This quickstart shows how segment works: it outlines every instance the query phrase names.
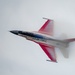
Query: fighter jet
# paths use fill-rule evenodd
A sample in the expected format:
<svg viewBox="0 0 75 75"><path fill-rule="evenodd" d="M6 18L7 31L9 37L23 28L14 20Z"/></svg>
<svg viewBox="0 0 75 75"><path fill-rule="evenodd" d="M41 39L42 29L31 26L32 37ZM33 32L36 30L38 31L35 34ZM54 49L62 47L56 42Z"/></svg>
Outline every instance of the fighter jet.
<svg viewBox="0 0 75 75"><path fill-rule="evenodd" d="M69 54L68 55L68 50L67 49L69 45L69 43L75 41L75 38L67 39L61 39L54 37L53 36L53 29L54 27L53 20L45 18L43 18L48 20L44 23L44 24L38 31L34 31L32 32L26 31L14 30L10 31L10 32L19 36L21 36L27 39L28 40L32 41L40 45L40 46L47 56L48 56L49 60L46 61L57 62L56 54L55 51L55 47L59 48L65 58L68 58Z"/></svg>

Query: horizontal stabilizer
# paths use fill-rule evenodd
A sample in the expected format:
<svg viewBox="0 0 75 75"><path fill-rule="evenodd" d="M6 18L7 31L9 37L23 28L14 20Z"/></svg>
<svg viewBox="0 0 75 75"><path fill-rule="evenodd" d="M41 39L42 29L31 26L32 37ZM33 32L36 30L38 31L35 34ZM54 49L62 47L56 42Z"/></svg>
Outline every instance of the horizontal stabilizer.
<svg viewBox="0 0 75 75"><path fill-rule="evenodd" d="M67 35L64 33L63 33L57 38L61 40L67 39Z"/></svg>
<svg viewBox="0 0 75 75"><path fill-rule="evenodd" d="M67 48L60 48L61 53L62 53L65 58L69 58L69 52Z"/></svg>
<svg viewBox="0 0 75 75"><path fill-rule="evenodd" d="M75 38L70 38L72 39L65 39L69 42L74 42L75 40Z"/></svg>

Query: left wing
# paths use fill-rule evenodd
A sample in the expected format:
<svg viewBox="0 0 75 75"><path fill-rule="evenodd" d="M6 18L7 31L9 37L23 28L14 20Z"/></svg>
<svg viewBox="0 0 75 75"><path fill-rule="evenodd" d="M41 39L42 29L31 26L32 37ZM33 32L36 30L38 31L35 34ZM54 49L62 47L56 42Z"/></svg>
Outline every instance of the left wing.
<svg viewBox="0 0 75 75"><path fill-rule="evenodd" d="M53 24L53 20L50 19L49 18L39 30L38 32L50 35L53 35L53 26L54 28Z"/></svg>
<svg viewBox="0 0 75 75"><path fill-rule="evenodd" d="M51 61L56 62L57 62L56 59L55 48L53 47L49 47L39 44L40 46L46 54L50 59Z"/></svg>

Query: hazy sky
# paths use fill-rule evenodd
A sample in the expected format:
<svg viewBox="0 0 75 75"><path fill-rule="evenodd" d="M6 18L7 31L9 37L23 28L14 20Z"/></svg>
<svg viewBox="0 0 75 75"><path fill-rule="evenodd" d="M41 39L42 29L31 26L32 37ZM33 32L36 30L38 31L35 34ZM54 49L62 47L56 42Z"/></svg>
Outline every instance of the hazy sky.
<svg viewBox="0 0 75 75"><path fill-rule="evenodd" d="M70 52L70 56L69 59L65 59L62 55L58 49L56 49L57 59L58 63L47 62L46 59L48 59L48 58L39 46L39 45L34 43L34 42L29 41L24 38L20 37L10 33L9 31L12 30L22 30L27 31L25 30L32 31L38 31L38 30L43 24L46 20L43 20L42 17L44 17L49 18L54 20L54 30L55 34L54 36L58 37L63 33L67 34L68 36L68 38L75 37L75 0L0 0L0 75L51 75L75 75L75 43L71 44L70 49L69 47Z"/></svg>

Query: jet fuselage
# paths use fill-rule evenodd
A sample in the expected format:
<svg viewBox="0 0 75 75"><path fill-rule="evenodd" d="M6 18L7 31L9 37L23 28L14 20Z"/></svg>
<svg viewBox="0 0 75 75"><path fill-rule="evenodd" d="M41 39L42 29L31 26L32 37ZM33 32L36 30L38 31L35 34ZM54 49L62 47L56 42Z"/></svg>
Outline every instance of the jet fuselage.
<svg viewBox="0 0 75 75"><path fill-rule="evenodd" d="M51 46L59 47L57 48L67 47L67 42L66 42L62 40L55 39L55 38L49 35L48 37L48 35L37 32L33 32L21 31L10 31L13 33L20 36L24 37L29 40L33 41L37 43L41 43L43 45L52 47Z"/></svg>

